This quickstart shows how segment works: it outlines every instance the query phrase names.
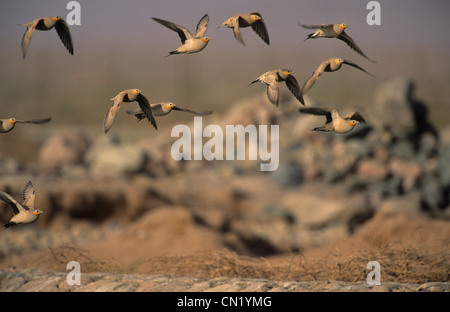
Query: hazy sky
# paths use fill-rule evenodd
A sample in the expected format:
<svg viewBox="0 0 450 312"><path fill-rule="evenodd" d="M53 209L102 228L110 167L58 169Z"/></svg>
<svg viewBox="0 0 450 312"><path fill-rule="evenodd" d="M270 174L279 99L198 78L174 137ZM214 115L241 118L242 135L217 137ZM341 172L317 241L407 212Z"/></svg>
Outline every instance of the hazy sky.
<svg viewBox="0 0 450 312"><path fill-rule="evenodd" d="M399 0L379 1L381 8L381 25L369 26L366 21L368 0L160 0L156 1L140 0L81 0L81 25L70 26L75 48L74 56L69 55L53 30L47 33L35 32L30 44L26 60L22 60L20 44L25 28L22 24L43 16L58 15L66 19L69 12L65 7L69 1L53 0L8 0L0 3L0 40L2 47L0 58L0 109L14 111L17 107L10 104L18 94L12 83L23 83L24 93L18 104L29 110L31 100L38 111L44 101L67 100L66 108L76 113L76 106L97 104L102 110L109 105L108 99L124 88L137 87L147 90L155 100L181 101L193 106L203 94L206 102L216 101L224 105L241 96L265 91L259 86L248 87L248 83L267 70L283 67L292 68L301 84L322 60L334 56L348 58L377 76L376 84L389 76L406 75L418 79L448 79L450 55L449 17L450 0ZM210 23L206 35L212 38L207 48L199 54L163 57L181 44L176 33L153 21L151 17L166 19L194 30L198 21L206 12L210 15ZM309 24L344 22L349 25L347 32L369 57L379 62L372 64L347 47L343 42L333 39L304 40L310 31L297 26L299 22ZM259 11L265 20L272 44L268 46L250 29L241 30L247 46L243 47L234 38L230 29L216 27L231 15ZM344 78L349 75L358 82L374 85L374 81L354 70L346 70L339 74ZM319 97L321 89L336 76L327 77L310 92ZM196 88L195 98L186 97L187 91ZM218 89L226 93L217 99ZM162 93L164 87L169 88L169 93ZM206 89L204 82L212 83ZM367 89L368 96L373 90ZM106 92L100 88L110 88Z"/></svg>
<svg viewBox="0 0 450 312"><path fill-rule="evenodd" d="M81 52L88 44L98 48L112 46L113 41L116 46L133 45L150 48L156 53L164 54L166 50L175 48L179 43L178 36L150 19L157 17L175 22L193 30L200 17L207 12L210 16L210 26L206 35L212 37L211 48L221 50L230 48L237 49L230 31L215 28L231 15L253 11L259 11L265 19L274 49L293 46L305 37L308 31L300 28L297 22L312 23L346 22L349 26L348 31L360 45L366 49L368 54L387 52L386 49L399 49L414 47L446 52L450 51L450 40L447 32L450 28L450 21L448 17L450 10L450 0L409 0L379 1L381 8L381 26L368 26L365 19L369 11L365 8L369 1L355 0L227 0L160 0L156 1L134 0L80 0L81 10L81 26L71 26L77 52ZM2 44L15 45L15 50L20 58L20 41L25 28L18 25L42 16L57 15L66 18L69 11L65 8L69 1L53 0L16 0L0 2L0 37ZM243 35L248 44L260 44L253 33L244 31ZM30 53L39 49L39 42L33 40L30 46Z"/></svg>

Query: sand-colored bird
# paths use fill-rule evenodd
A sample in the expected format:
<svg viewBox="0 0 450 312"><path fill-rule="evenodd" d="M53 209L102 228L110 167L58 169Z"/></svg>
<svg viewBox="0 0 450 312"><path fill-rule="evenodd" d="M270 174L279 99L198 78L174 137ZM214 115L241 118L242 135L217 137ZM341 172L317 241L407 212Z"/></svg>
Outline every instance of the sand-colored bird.
<svg viewBox="0 0 450 312"><path fill-rule="evenodd" d="M267 29L264 21L260 13L256 12L252 12L252 13L233 16L224 21L218 28L225 26L229 28L233 29L233 33L237 41L245 46L240 30L242 28L251 27L256 34L268 45L270 45L269 37Z"/></svg>
<svg viewBox="0 0 450 312"><path fill-rule="evenodd" d="M362 51L354 41L344 30L348 27L346 23L336 24L328 24L310 25L298 24L307 29L318 29L313 33L309 34L305 40L309 39L320 38L336 38L341 40L345 42L348 46L354 50L359 54L365 58L372 62L376 62L365 55Z"/></svg>
<svg viewBox="0 0 450 312"><path fill-rule="evenodd" d="M0 199L8 204L12 207L14 215L9 222L4 225L5 228L22 224L29 224L35 222L43 212L34 208L35 200L35 190L33 185L30 180L26 185L23 191L23 203L22 205L17 201L10 195L4 192L0 191Z"/></svg>
<svg viewBox="0 0 450 312"><path fill-rule="evenodd" d="M353 129L357 124L366 122L362 115L358 112L353 112L342 118L339 113L336 109L323 108L317 107L306 107L304 108L299 108L299 112L303 113L315 115L321 115L326 117L326 121L323 126L314 128L313 131L335 132L341 134L347 133Z"/></svg>
<svg viewBox="0 0 450 312"><path fill-rule="evenodd" d="M287 87L294 96L304 105L304 101L301 92L300 88L296 79L292 74L293 72L288 69L278 69L274 70L271 70L263 74L256 79L250 83L250 85L254 83L259 81L267 86L267 96L270 102L278 107L279 99L279 82L285 81Z"/></svg>
<svg viewBox="0 0 450 312"><path fill-rule="evenodd" d="M306 81L302 87L300 92L302 96L313 86L322 74L324 72L333 72L339 70L342 66L344 64L351 66L358 69L375 78L375 76L368 72L358 65L350 61L339 58L331 58L322 62L313 73L310 78Z"/></svg>
<svg viewBox="0 0 450 312"><path fill-rule="evenodd" d="M150 104L151 109L154 116L164 116L168 114L174 110L186 112L191 113L202 116L204 116L212 114L212 112L211 111L199 112L194 111L184 108L178 106L173 103L169 102L159 102L161 103L156 103ZM140 108L136 108L138 109L129 110L125 111L129 114L135 115L135 116L138 120L139 121L145 118L144 114Z"/></svg>
<svg viewBox="0 0 450 312"><path fill-rule="evenodd" d="M27 29L23 36L22 40L22 44L23 60L25 58L31 38L35 30L46 31L55 28L62 42L69 52L69 53L73 55L74 51L71 35L69 28L66 22L62 18L58 16L59 17L44 17L36 19L29 23L23 25L27 27Z"/></svg>
<svg viewBox="0 0 450 312"><path fill-rule="evenodd" d="M24 123L39 124L43 124L48 122L51 120L51 116L47 118L42 119L24 120L19 120L14 118L4 119L0 119L0 133L6 133L10 131L15 127L16 123Z"/></svg>
<svg viewBox="0 0 450 312"><path fill-rule="evenodd" d="M131 102L136 101L141 109L144 115L149 121L156 130L157 128L156 121L155 121L149 102L139 89L128 89L121 92L112 99L114 102L110 109L106 113L104 119L104 132L107 133L111 127L115 119L120 108L122 102Z"/></svg>
<svg viewBox="0 0 450 312"><path fill-rule="evenodd" d="M186 54L196 53L202 51L207 45L210 40L210 37L204 37L208 26L209 20L208 14L205 14L200 20L197 25L195 34L193 36L187 28L171 22L157 18L152 19L161 24L178 33L182 43L182 45L175 50L170 52L166 57L170 55L177 54L188 53Z"/></svg>

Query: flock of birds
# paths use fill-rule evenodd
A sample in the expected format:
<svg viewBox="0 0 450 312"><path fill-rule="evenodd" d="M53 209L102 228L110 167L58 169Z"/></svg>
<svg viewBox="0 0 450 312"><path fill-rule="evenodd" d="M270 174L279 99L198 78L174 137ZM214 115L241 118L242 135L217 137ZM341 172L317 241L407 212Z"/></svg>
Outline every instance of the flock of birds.
<svg viewBox="0 0 450 312"><path fill-rule="evenodd" d="M250 83L260 82L266 85L266 94L269 101L278 107L279 102L279 83L284 82L289 90L304 107L298 108L301 113L317 115L326 117L325 124L311 130L328 132L345 133L350 131L359 123L365 123L363 116L358 112L353 112L343 118L335 108L306 107L303 96L317 81L323 72L333 72L339 70L343 64L351 66L373 76L361 67L354 63L340 58L330 58L321 63L301 88L289 69L277 69L268 71L264 73ZM117 94L112 100L113 104L108 110L105 115L103 124L104 132L108 132L112 126L122 103L137 102L140 108L126 111L135 116L138 120L147 119L157 130L157 124L154 117L167 115L173 110L182 111L199 115L208 115L213 112L197 112L184 108L179 107L170 102L165 102L150 104L148 100L139 89L127 89ZM152 18L158 23L177 33L181 41L181 45L167 55L198 53L204 49L211 39L205 36L209 22L209 17L206 13L198 23L194 35L186 27L158 18ZM35 222L43 211L34 208L35 196L35 189L30 180L23 190L23 203L21 204L10 195L0 190L0 199L11 206L14 214L10 221L3 226L7 228L21 224L27 224ZM54 28L65 47L73 56L74 50L71 34L67 23L60 17L42 17L23 25L27 27L22 39L22 49L23 59L25 59L31 39L35 30L46 31ZM234 36L239 43L245 46L240 29L249 27L268 45L270 45L269 35L263 17L257 12L252 13L236 15L225 20L218 28L225 26L232 29ZM347 24L340 24L298 25L307 29L315 29L314 33L308 34L305 40L319 38L336 38L341 40L363 57L370 61L375 62L366 56L349 35L345 31ZM14 118L0 119L0 133L5 133L11 131L17 123L43 124L49 122L51 118L24 120L18 120Z"/></svg>

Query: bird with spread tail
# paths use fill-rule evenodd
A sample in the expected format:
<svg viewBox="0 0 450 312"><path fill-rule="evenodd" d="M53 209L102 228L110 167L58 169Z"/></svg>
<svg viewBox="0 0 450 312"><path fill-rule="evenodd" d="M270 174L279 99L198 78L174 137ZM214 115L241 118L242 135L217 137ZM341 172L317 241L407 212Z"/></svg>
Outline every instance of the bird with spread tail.
<svg viewBox="0 0 450 312"><path fill-rule="evenodd" d="M46 31L50 30L54 27L62 42L69 52L69 53L73 55L74 49L71 34L68 25L60 16L54 17L49 16L36 19L30 23L22 24L27 27L27 29L24 34L22 40L22 47L23 59L25 59L29 44L33 34L35 30Z"/></svg>
<svg viewBox="0 0 450 312"><path fill-rule="evenodd" d="M368 72L364 69L358 65L350 61L339 58L331 58L322 62L313 73L307 81L303 85L300 92L302 97L316 82L322 74L324 72L334 72L338 70L342 67L342 63L358 69L375 78L375 76Z"/></svg>
<svg viewBox="0 0 450 312"><path fill-rule="evenodd" d="M353 112L343 117L342 117L336 109L329 108L311 107L306 107L304 108L299 108L299 111L302 113L325 116L326 117L326 121L324 125L319 127L314 128L313 131L334 132L341 134L347 133L353 129L357 124L366 122L362 115L358 112Z"/></svg>
<svg viewBox="0 0 450 312"><path fill-rule="evenodd" d="M211 39L204 36L207 30L209 19L208 14L205 14L198 23L196 29L196 31L193 36L190 31L186 28L180 25L168 21L153 17L153 20L170 29L178 33L182 43L176 50L170 52L166 57L175 54L181 54L185 53L187 54L196 53L202 51L206 47L208 43Z"/></svg>
<svg viewBox="0 0 450 312"><path fill-rule="evenodd" d="M204 116L212 114L212 112L211 111L199 112L194 111L184 108L178 106L173 103L169 102L159 102L161 103L156 103L150 104L151 109L154 116L163 116L167 115L174 110L179 111L181 111L191 113L197 115ZM135 116L138 120L139 121L145 118L144 114L140 108L136 108L138 109L128 110L126 111L127 113Z"/></svg>
<svg viewBox="0 0 450 312"><path fill-rule="evenodd" d="M23 224L29 224L35 222L43 212L43 211L34 208L35 202L35 189L30 180L26 185L23 191L23 203L21 204L10 195L4 192L0 191L0 199L10 205L13 211L14 215L9 222L4 225L5 229L6 228Z"/></svg>
<svg viewBox="0 0 450 312"><path fill-rule="evenodd" d="M48 122L51 120L51 116L47 118L42 119L24 120L19 120L15 118L4 119L0 119L0 133L6 133L10 131L15 127L16 123L24 123L39 124L43 124Z"/></svg>
<svg viewBox="0 0 450 312"><path fill-rule="evenodd" d="M278 106L279 100L279 82L285 82L287 87L292 94L304 105L304 101L302 96L301 91L296 78L292 75L293 71L288 69L276 69L268 71L260 76L250 83L250 85L256 82L261 82L267 86L266 93L268 98L270 102L276 106Z"/></svg>
<svg viewBox="0 0 450 312"><path fill-rule="evenodd" d="M307 29L318 29L313 33L309 34L305 40L309 39L320 38L336 38L341 40L345 42L348 46L354 50L359 54L370 61L375 63L375 61L366 56L363 52L350 36L344 31L348 27L346 23L334 24L329 24L309 25L299 24L300 26Z"/></svg>
<svg viewBox="0 0 450 312"><path fill-rule="evenodd" d="M234 36L238 42L245 46L245 42L243 40L240 29L241 28L251 27L254 32L268 45L270 45L269 35L264 21L260 13L256 12L253 12L248 14L242 14L233 16L224 21L218 28L225 26L229 28L233 29Z"/></svg>
<svg viewBox="0 0 450 312"><path fill-rule="evenodd" d="M120 108L122 102L131 102L136 101L141 109L144 115L153 126L157 130L157 125L152 112L149 102L139 89L128 89L121 92L111 99L115 102L106 113L104 119L104 132L107 133L111 127L115 120L118 112Z"/></svg>

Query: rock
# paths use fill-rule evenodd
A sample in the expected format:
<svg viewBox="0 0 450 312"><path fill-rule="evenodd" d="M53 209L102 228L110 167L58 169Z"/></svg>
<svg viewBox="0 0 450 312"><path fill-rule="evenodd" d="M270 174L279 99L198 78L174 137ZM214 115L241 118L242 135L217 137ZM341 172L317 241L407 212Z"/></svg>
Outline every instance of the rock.
<svg viewBox="0 0 450 312"><path fill-rule="evenodd" d="M359 162L357 172L360 180L371 182L383 181L389 176L390 172L388 166L384 163L374 160L369 159L365 159Z"/></svg>
<svg viewBox="0 0 450 312"><path fill-rule="evenodd" d="M300 185L303 181L303 170L300 164L293 160L288 160L286 161L282 161L279 165L278 169L272 172L270 175L271 180L277 184L282 187L295 187Z"/></svg>
<svg viewBox="0 0 450 312"><path fill-rule="evenodd" d="M383 283L379 286L371 286L364 282L359 281L354 283L333 281L285 281L261 279L222 277L208 279L187 277L153 276L138 274L82 273L81 285L69 285L66 280L68 272L59 272L30 270L21 272L0 271L0 292L22 292L26 291L47 292L160 292L254 292L260 293L265 292L372 292L450 292L450 282L430 282L422 284L406 283ZM261 304L279 306L270 299L270 294L261 299Z"/></svg>
<svg viewBox="0 0 450 312"><path fill-rule="evenodd" d="M68 133L56 134L47 139L39 152L39 160L40 172L45 175L60 174L62 170L67 170L72 167L83 163L84 156L88 149L91 143L91 141L87 135L83 132Z"/></svg>
<svg viewBox="0 0 450 312"><path fill-rule="evenodd" d="M393 175L400 178L402 182L401 181L402 190L405 192L409 192L414 190L418 188L424 171L423 167L416 162L412 161L402 161L398 159L394 158L389 163L389 168Z"/></svg>
<svg viewBox="0 0 450 312"><path fill-rule="evenodd" d="M439 174L439 178L442 184L445 188L450 189L450 142L442 146L439 156L438 170Z"/></svg>
<svg viewBox="0 0 450 312"><path fill-rule="evenodd" d="M5 175L14 175L18 173L20 171L20 167L18 163L13 159L8 158L4 156L0 155L0 176Z"/></svg>
<svg viewBox="0 0 450 312"><path fill-rule="evenodd" d="M403 213L409 216L419 216L421 211L420 202L420 198L421 196L419 192L415 192L405 196L395 197L389 198L385 200L379 205L377 209L377 213L384 216L389 216L401 213Z"/></svg>
<svg viewBox="0 0 450 312"><path fill-rule="evenodd" d="M423 209L429 213L433 216L438 217L442 217L442 211L446 206L448 204L444 188L438 179L431 173L427 173L424 178L421 189L421 202Z"/></svg>
<svg viewBox="0 0 450 312"><path fill-rule="evenodd" d="M414 147L411 142L410 142L406 140L402 140L394 143L391 148L391 152L392 156L403 160L412 160L415 158L416 154Z"/></svg>
<svg viewBox="0 0 450 312"><path fill-rule="evenodd" d="M373 110L369 120L371 120L375 128L376 132L380 134L380 139L385 142L389 142L395 139L406 139L416 131L416 125L414 113L410 103L414 84L412 80L402 77L397 77L386 81L377 88L375 92Z"/></svg>
<svg viewBox="0 0 450 312"><path fill-rule="evenodd" d="M132 175L143 171L146 161L146 155L144 151L133 144L123 144L116 139L111 139L103 137L93 143L93 147L89 150L86 156L86 161L89 166L90 173L95 176L104 177L113 177L117 178L122 177L128 177Z"/></svg>

